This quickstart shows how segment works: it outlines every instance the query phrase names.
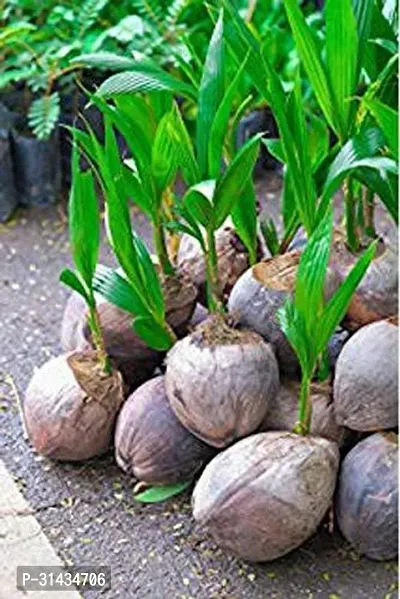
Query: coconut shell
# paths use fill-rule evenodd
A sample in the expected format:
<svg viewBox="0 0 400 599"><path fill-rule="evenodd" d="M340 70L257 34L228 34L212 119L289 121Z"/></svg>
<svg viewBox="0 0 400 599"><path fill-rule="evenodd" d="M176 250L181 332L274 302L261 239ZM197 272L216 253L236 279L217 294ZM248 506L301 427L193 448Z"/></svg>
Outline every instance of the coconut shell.
<svg viewBox="0 0 400 599"><path fill-rule="evenodd" d="M216 249L218 260L218 273L220 284L220 292L222 297L227 298L232 288L240 276L249 266L249 259L247 250L231 226L225 226L217 231L216 236ZM206 278L206 271L203 252L198 241L185 233L181 239L177 257L177 266L178 272L191 279L199 290L199 300L203 305L207 305Z"/></svg>
<svg viewBox="0 0 400 599"><path fill-rule="evenodd" d="M306 437L284 432L269 432L256 434L240 441L217 456L207 465L194 490L192 502L194 517L199 524L205 526L221 547L243 559L254 561L270 561L286 554L298 547L314 533L329 507L334 490L339 460L337 445L320 437Z"/></svg>
<svg viewBox="0 0 400 599"><path fill-rule="evenodd" d="M192 334L176 343L167 355L167 364L165 381L168 398L174 412L183 425L195 435L207 443L215 447L224 447L236 440L255 431L265 416L270 398L278 392L279 378L277 362L271 347L258 334L248 331L237 331L217 320L211 319L201 326Z"/></svg>
<svg viewBox="0 0 400 599"><path fill-rule="evenodd" d="M300 257L300 251L293 251L261 262L246 271L239 279L232 290L228 303L229 312L236 317L241 325L257 332L273 345L278 361L282 376L298 376L300 371L297 357L281 329L278 321L277 312L291 295L294 287L296 272Z"/></svg>
<svg viewBox="0 0 400 599"><path fill-rule="evenodd" d="M196 305L194 312L188 324L189 330L192 330L197 326L201 324L207 320L209 316L209 311L202 304L198 302Z"/></svg>
<svg viewBox="0 0 400 599"><path fill-rule="evenodd" d="M190 433L177 419L171 408L165 392L164 377L160 376L147 382L138 388L127 400L118 416L115 438L116 461L123 470L136 478L149 484L172 484L192 477L214 455L215 451Z"/></svg>
<svg viewBox="0 0 400 599"><path fill-rule="evenodd" d="M35 372L28 386L23 407L25 424L31 443L38 453L57 460L70 461L80 461L100 455L108 450L111 444L116 416L123 402L123 386L120 374L114 370L111 375L106 375L100 366L95 351L78 353L64 354L47 362Z"/></svg>
<svg viewBox="0 0 400 599"><path fill-rule="evenodd" d="M388 247L382 240L379 245L374 258L354 294L342 325L352 331L357 330L367 324L397 315L398 311L398 288L399 284L398 275L398 254L396 248ZM343 281L358 259L360 255L354 255L346 248L342 231L335 231L331 254L329 269L332 281L336 279L339 283Z"/></svg>
<svg viewBox="0 0 400 599"><path fill-rule="evenodd" d="M86 318L87 310L87 306L85 301L81 295L74 291L68 298L65 307L62 319L61 328L61 346L63 351L67 352L79 350L91 349L90 343L85 339L84 332L84 322Z"/></svg>
<svg viewBox="0 0 400 599"><path fill-rule="evenodd" d="M151 377L156 367L161 364L164 354L149 348L135 333L132 326L133 318L131 314L120 309L99 297L97 307L104 337L107 352L122 375L130 391L136 388ZM191 282L180 278L169 277L164 281L163 288L166 307L166 317L168 322L178 335L186 335L188 323L195 309L197 294L197 289ZM61 341L64 351L72 351L92 348L90 328L87 323L87 310L85 302L75 291L67 301L62 324Z"/></svg>
<svg viewBox="0 0 400 599"><path fill-rule="evenodd" d="M337 360L334 384L334 406L337 422L355 431L374 431L393 428L398 426L398 326L385 321L381 321L364 327L354 334L344 347Z"/></svg>
<svg viewBox="0 0 400 599"><path fill-rule="evenodd" d="M298 406L300 390L300 385L293 381L284 381L281 384L278 394L271 399L267 413L260 428L260 431L292 431L298 420ZM330 386L327 384L312 384L310 398L312 406L311 434L320 436L339 443L342 437L343 432L342 427L338 426L333 409Z"/></svg>
<svg viewBox="0 0 400 599"><path fill-rule="evenodd" d="M375 433L357 444L347 455L343 462L339 478L338 490L335 505L338 524L343 535L356 549L359 553L375 560L386 560L393 559L397 556L398 548L398 439L396 433Z"/></svg>

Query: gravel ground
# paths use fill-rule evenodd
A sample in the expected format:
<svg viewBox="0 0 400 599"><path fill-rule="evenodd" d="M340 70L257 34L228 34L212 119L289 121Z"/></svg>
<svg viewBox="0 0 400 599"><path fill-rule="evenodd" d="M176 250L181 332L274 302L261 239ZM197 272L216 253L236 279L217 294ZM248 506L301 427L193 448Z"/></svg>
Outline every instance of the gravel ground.
<svg viewBox="0 0 400 599"><path fill-rule="evenodd" d="M18 483L53 545L65 563L71 565L106 564L112 567L112 590L104 593L86 592L83 597L158 599L249 599L393 599L397 594L397 567L395 563L376 563L357 556L337 533L331 534L324 528L303 547L286 557L267 565L249 565L221 552L194 523L191 515L189 493L163 504L152 506L141 506L133 501L132 482L117 469L111 455L80 465L52 463L36 455L24 439L19 412L25 389L34 369L60 352L59 340L61 316L68 292L58 281L59 269L70 263L65 212L61 207L21 212L6 226L0 225L0 307L1 335L0 358L0 450L2 458ZM277 186L275 179L269 187L267 202L269 206ZM146 232L146 223L136 216L136 226ZM102 261L111 262L107 249L103 249Z"/></svg>

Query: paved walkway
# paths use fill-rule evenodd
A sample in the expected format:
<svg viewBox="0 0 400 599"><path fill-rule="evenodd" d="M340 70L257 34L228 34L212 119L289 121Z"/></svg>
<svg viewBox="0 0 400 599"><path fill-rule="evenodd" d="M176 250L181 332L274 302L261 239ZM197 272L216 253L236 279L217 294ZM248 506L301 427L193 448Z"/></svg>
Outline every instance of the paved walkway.
<svg viewBox="0 0 400 599"><path fill-rule="evenodd" d="M17 566L63 566L62 562L51 545L34 515L33 511L23 497L5 466L0 459L0 599L20 599L25 596L34 599L78 599L82 597L75 591L19 591L16 587L16 578Z"/></svg>

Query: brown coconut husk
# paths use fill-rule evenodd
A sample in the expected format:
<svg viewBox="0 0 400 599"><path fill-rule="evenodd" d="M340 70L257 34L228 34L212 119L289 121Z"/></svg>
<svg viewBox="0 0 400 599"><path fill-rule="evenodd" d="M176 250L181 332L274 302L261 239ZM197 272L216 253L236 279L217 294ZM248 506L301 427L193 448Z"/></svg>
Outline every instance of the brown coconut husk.
<svg viewBox="0 0 400 599"><path fill-rule="evenodd" d="M234 285L243 272L249 267L249 258L247 250L234 230L231 226L227 225L217 231L215 240L218 260L218 279L220 283L219 289L221 297L226 301ZM203 252L197 240L187 234L183 234L181 239L177 257L177 266L178 272L191 279L198 289L199 293L199 302L207 306L206 269L204 259ZM259 259L263 254L260 244L259 249Z"/></svg>
<svg viewBox="0 0 400 599"><path fill-rule="evenodd" d="M109 375L104 372L99 362L97 352L89 351L62 355L50 360L35 372L27 389L23 407L26 427L31 443L37 452L53 459L65 461L79 461L103 454L110 448L116 416L123 402L124 390L121 375L114 368Z"/></svg>
<svg viewBox="0 0 400 599"><path fill-rule="evenodd" d="M357 330L367 324L397 315L398 311L398 254L397 249L386 244L384 240L380 240L373 260L354 294L342 325L352 331ZM336 286L342 282L352 268L362 252L355 255L350 252L346 245L343 232L337 228L334 233L329 269L332 275L331 281L336 280Z"/></svg>
<svg viewBox="0 0 400 599"><path fill-rule="evenodd" d="M293 431L298 419L298 407L300 391L300 387L299 383L292 381L282 381L277 395L271 399L268 411L260 427L260 432L275 431ZM310 389L310 400L312 408L312 415L310 433L311 434L323 437L340 444L345 437L343 429L337 424L333 407L332 389L330 383L312 383Z"/></svg>
<svg viewBox="0 0 400 599"><path fill-rule="evenodd" d="M118 464L124 471L138 479L152 485L163 484L171 484L193 477L199 469L215 455L215 450L201 441L190 433L178 420L172 410L168 401L165 390L164 377L159 376L143 384L127 399L119 415L115 435L115 444L116 460Z"/></svg>
<svg viewBox="0 0 400 599"><path fill-rule="evenodd" d="M241 440L215 457L206 467L194 490L192 501L195 520L207 529L219 546L243 559L251 561L268 561L281 557L298 547L314 533L329 507L335 487L339 456L336 444L321 437L305 437L285 432L271 432L256 434Z"/></svg>
<svg viewBox="0 0 400 599"><path fill-rule="evenodd" d="M167 355L165 380L167 395L173 410L180 422L191 432L205 442L217 448L224 447L257 429L267 411L269 398L277 393L279 382L278 366L272 348L255 332L235 330L226 323L222 317L214 316L195 330L192 334L177 342Z"/></svg>
<svg viewBox="0 0 400 599"><path fill-rule="evenodd" d="M390 429L398 426L398 326L387 321L380 321L366 326L357 331L346 344L340 354L337 362L334 383L334 406L337 422L353 430L362 432L375 431L383 429Z"/></svg>
<svg viewBox="0 0 400 599"><path fill-rule="evenodd" d="M343 462L340 473L335 505L336 516L340 530L348 542L353 545L357 552L374 560L388 560L396 558L398 551L398 436L394 433L383 433L379 432L369 436L356 445L347 455Z"/></svg>
<svg viewBox="0 0 400 599"><path fill-rule="evenodd" d="M168 323L176 333L178 337L183 336L187 333L189 323L196 308L198 296L198 292L197 288L189 278L179 275L164 278L163 285L162 283L166 309L166 319Z"/></svg>

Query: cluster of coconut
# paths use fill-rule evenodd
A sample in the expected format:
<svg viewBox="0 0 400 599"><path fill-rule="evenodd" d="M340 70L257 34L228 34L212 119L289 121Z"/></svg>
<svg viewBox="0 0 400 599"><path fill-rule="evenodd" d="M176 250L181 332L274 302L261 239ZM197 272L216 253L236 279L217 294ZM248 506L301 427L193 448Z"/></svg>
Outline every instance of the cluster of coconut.
<svg viewBox="0 0 400 599"><path fill-rule="evenodd" d="M75 295L68 302L62 329L63 345L67 353L45 364L35 374L27 390L24 407L27 430L34 448L41 453L60 460L82 460L102 453L114 445L116 461L125 472L149 485L164 485L199 477L193 492L193 514L223 548L247 560L264 561L275 559L298 547L314 533L333 504L342 535L362 553L374 559L389 559L397 554L397 362L398 326L393 316L397 311L397 282L389 300L381 278L376 285L377 273L387 272L376 264L386 262L386 250L380 254L355 294L343 327L330 341L331 379L325 383L312 385L312 412L311 435L302 436L292 432L297 420L299 366L294 353L278 324L277 311L293 291L300 251L266 259L249 269L247 261L235 262L237 255L233 250L226 267L223 294L227 298L228 314L209 314L196 300L205 291L200 266L191 277L196 293L185 292L181 302L175 292L168 320L180 338L166 355L150 350L136 337L131 326L131 316L103 301L98 307L107 351L113 366L112 373L98 372L83 305ZM331 261L326 291L329 297L352 265L341 249L340 264ZM190 277L191 265L183 260L181 269Z"/></svg>

